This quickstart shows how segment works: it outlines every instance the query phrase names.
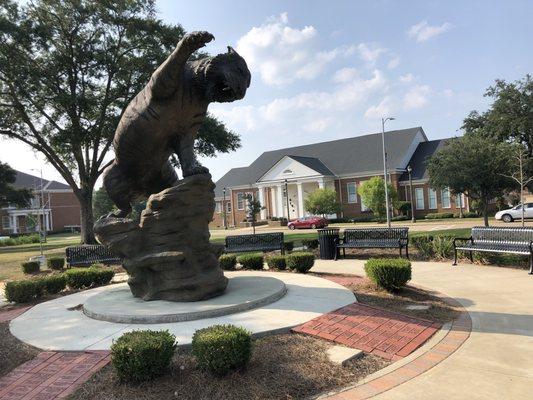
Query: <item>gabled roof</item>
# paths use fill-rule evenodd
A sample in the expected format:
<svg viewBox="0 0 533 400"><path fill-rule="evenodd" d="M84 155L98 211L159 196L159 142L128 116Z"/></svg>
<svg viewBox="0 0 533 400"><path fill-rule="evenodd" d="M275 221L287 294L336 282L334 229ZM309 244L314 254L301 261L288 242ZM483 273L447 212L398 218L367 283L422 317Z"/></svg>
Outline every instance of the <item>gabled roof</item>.
<svg viewBox="0 0 533 400"><path fill-rule="evenodd" d="M335 175L322 161L317 158L313 157L309 157L289 155L287 156L298 162L317 172L322 175L327 176L331 176Z"/></svg>
<svg viewBox="0 0 533 400"><path fill-rule="evenodd" d="M375 133L366 135L311 144L264 152L248 167L235 168L231 170L216 183L216 197L222 196L222 187L250 185L258 181L271 167L285 156L296 157L318 160L321 169L326 168L333 176L380 171L382 167L382 144L381 133ZM406 168L403 164L411 146L417 135L422 134L423 139L428 140L421 126L407 129L391 131L386 132L385 137L389 157L388 164L391 169ZM304 160L315 167L319 168L317 161Z"/></svg>
<svg viewBox="0 0 533 400"><path fill-rule="evenodd" d="M19 189L22 188L30 189L41 190L41 178L37 176L31 175L20 171L16 171L16 180L13 185L14 187ZM60 182L54 181L50 181L43 178L42 180L43 190L69 190L71 189L69 185Z"/></svg>
<svg viewBox="0 0 533 400"><path fill-rule="evenodd" d="M430 179L427 171L426 164L427 159L433 155L437 151L443 147L451 139L440 139L420 143L414 153L409 163L412 169L411 175L413 180L421 180ZM400 177L400 181L407 181L409 177L408 173L405 173Z"/></svg>

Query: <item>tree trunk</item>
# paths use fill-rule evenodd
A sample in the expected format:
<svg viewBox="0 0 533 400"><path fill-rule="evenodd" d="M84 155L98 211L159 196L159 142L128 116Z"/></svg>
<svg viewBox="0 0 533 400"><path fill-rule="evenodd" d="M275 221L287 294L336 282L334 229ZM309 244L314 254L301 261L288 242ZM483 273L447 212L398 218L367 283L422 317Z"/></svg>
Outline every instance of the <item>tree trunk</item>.
<svg viewBox="0 0 533 400"><path fill-rule="evenodd" d="M93 197L92 190L84 189L82 193L78 198L81 208L81 244L97 244L96 239L94 233L94 221L92 203Z"/></svg>
<svg viewBox="0 0 533 400"><path fill-rule="evenodd" d="M484 200L483 203L483 211L484 223L485 227L489 227L488 212L488 202Z"/></svg>

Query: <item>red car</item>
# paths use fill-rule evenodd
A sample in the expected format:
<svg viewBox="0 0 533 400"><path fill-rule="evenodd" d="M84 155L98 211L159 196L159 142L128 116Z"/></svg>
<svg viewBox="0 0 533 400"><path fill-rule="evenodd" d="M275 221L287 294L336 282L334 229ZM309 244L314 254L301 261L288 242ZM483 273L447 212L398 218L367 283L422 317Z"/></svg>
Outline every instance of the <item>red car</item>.
<svg viewBox="0 0 533 400"><path fill-rule="evenodd" d="M320 217L312 216L307 217L303 217L295 220L290 221L287 225L290 230L309 228L313 229L322 228L328 226L328 220L324 218Z"/></svg>

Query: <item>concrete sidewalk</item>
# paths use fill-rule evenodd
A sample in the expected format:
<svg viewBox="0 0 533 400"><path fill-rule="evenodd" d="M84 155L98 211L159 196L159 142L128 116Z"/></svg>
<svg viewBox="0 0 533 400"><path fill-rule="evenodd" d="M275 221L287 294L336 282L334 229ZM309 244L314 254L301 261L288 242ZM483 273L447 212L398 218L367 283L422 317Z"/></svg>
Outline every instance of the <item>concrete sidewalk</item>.
<svg viewBox="0 0 533 400"><path fill-rule="evenodd" d="M452 268L449 263L425 262L413 262L413 283L433 289L455 298L468 310L473 323L471 336L456 352L439 364L425 373L373 398L394 400L409 399L533 399L533 277L528 275L527 271L503 268L472 265L462 265ZM350 260L328 261L317 260L312 272L323 272L364 275L364 260ZM345 399L351 399L347 391Z"/></svg>

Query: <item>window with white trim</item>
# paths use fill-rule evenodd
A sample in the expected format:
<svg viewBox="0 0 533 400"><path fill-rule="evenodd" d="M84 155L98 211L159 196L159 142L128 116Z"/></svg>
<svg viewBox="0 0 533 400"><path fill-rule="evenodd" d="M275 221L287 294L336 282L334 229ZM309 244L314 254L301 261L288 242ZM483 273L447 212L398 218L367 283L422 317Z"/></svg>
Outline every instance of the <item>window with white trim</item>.
<svg viewBox="0 0 533 400"><path fill-rule="evenodd" d="M455 195L455 204L456 208L459 208L464 207L464 198L462 193L460 193Z"/></svg>
<svg viewBox="0 0 533 400"><path fill-rule="evenodd" d="M245 208L245 193L237 193L237 210L244 210Z"/></svg>
<svg viewBox="0 0 533 400"><path fill-rule="evenodd" d="M222 203L220 202L216 202L216 211L217 213L221 213L222 211Z"/></svg>
<svg viewBox="0 0 533 400"><path fill-rule="evenodd" d="M449 208L451 207L450 194L449 188L443 188L441 192L441 198L442 208Z"/></svg>
<svg viewBox="0 0 533 400"><path fill-rule="evenodd" d="M10 229L11 227L11 220L9 216L2 216L2 228L5 229Z"/></svg>
<svg viewBox="0 0 533 400"><path fill-rule="evenodd" d="M428 191L428 203L429 209L437 209L437 194L435 189L429 188Z"/></svg>
<svg viewBox="0 0 533 400"><path fill-rule="evenodd" d="M365 203L364 203L362 198L360 198L361 210L362 211L368 211L370 210Z"/></svg>
<svg viewBox="0 0 533 400"><path fill-rule="evenodd" d="M349 182L351 183L347 183L347 202L350 203L357 203L357 186L355 182Z"/></svg>
<svg viewBox="0 0 533 400"><path fill-rule="evenodd" d="M231 202L227 202L226 205L226 212L230 213L232 211L231 208Z"/></svg>
<svg viewBox="0 0 533 400"><path fill-rule="evenodd" d="M415 188L415 193L416 209L418 210L422 210L425 208L424 201L424 189L422 188Z"/></svg>

